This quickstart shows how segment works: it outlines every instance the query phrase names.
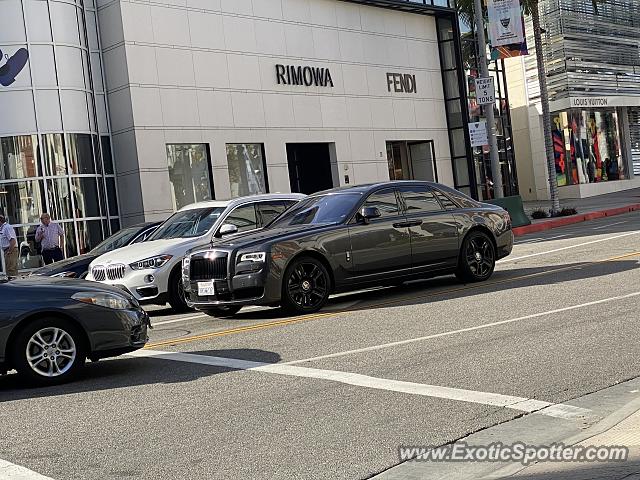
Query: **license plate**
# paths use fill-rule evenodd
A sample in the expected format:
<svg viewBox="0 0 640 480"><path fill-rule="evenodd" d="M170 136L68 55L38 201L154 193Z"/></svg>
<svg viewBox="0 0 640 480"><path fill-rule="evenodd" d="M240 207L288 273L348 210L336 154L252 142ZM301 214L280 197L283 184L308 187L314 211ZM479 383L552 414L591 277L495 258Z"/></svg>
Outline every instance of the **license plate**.
<svg viewBox="0 0 640 480"><path fill-rule="evenodd" d="M213 281L208 281L210 282L198 282L198 296L211 296L215 295L215 286Z"/></svg>

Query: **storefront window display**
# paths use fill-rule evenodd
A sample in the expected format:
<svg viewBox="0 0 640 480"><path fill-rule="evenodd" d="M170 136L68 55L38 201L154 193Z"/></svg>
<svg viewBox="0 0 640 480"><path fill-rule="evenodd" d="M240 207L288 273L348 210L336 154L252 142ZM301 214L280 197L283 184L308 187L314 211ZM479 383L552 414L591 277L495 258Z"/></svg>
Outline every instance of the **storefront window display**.
<svg viewBox="0 0 640 480"><path fill-rule="evenodd" d="M169 176L172 187L173 207L177 210L192 203L210 200L214 199L212 184L212 178L209 160L208 144L167 144L167 151ZM109 183L107 186L109 191Z"/></svg>
<svg viewBox="0 0 640 480"><path fill-rule="evenodd" d="M226 144L227 159L229 168L230 185L232 198L234 197L268 193L268 188L266 173L266 165L263 144Z"/></svg>
<svg viewBox="0 0 640 480"><path fill-rule="evenodd" d="M613 109L605 110L584 110L573 109L566 111L552 114L552 132L556 170L556 175L558 186L593 183L627 179L627 174L622 155L619 124L617 112Z"/></svg>

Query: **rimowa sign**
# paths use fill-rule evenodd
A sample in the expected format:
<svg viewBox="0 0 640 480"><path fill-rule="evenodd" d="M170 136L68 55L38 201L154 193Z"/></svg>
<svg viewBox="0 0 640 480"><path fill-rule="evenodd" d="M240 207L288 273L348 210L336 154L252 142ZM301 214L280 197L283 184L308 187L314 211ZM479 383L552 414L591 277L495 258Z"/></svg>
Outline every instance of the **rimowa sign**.
<svg viewBox="0 0 640 480"><path fill-rule="evenodd" d="M287 65L277 64L276 69L277 83L284 85L292 85L324 87L334 87L334 85L329 68L293 65Z"/></svg>

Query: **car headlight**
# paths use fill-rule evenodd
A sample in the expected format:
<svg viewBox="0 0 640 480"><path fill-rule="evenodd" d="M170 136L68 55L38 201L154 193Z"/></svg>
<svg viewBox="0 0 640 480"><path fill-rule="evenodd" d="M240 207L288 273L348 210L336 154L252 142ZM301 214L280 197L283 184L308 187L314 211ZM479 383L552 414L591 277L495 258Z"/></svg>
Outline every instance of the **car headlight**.
<svg viewBox="0 0 640 480"><path fill-rule="evenodd" d="M136 308L136 305L131 301L123 296L112 293L100 292L79 292L70 297L77 301L89 304L101 306L106 308L119 310L132 309Z"/></svg>
<svg viewBox="0 0 640 480"><path fill-rule="evenodd" d="M62 272L52 275L52 277L63 278L76 278L76 273L72 271L64 271L66 272Z"/></svg>
<svg viewBox="0 0 640 480"><path fill-rule="evenodd" d="M133 270L156 269L161 267L165 265L172 257L171 255L161 255L152 257L135 262L129 265Z"/></svg>
<svg viewBox="0 0 640 480"><path fill-rule="evenodd" d="M266 258L266 253L264 252L252 252L254 253L250 253L242 254L240 258L240 262L264 262Z"/></svg>

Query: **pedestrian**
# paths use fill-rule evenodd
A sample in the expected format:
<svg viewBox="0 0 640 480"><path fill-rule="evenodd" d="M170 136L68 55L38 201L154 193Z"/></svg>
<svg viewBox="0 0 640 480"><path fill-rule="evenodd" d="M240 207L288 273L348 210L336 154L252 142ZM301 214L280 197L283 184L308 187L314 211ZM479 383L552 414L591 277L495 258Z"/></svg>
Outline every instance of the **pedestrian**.
<svg viewBox="0 0 640 480"><path fill-rule="evenodd" d="M7 222L5 215L0 215L0 247L3 252L5 260L6 274L9 278L18 276L18 244L14 228Z"/></svg>
<svg viewBox="0 0 640 480"><path fill-rule="evenodd" d="M49 214L43 213L41 216L41 224L36 231L35 240L41 243L41 247L43 259L46 265L63 260L64 256L63 252L64 242L64 231L60 225L52 221Z"/></svg>

